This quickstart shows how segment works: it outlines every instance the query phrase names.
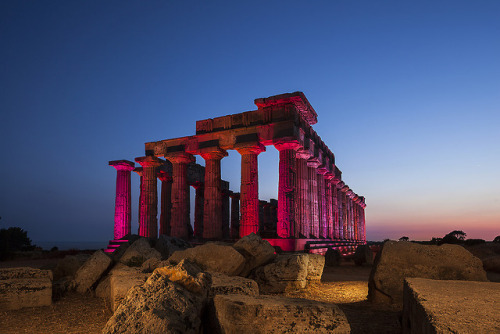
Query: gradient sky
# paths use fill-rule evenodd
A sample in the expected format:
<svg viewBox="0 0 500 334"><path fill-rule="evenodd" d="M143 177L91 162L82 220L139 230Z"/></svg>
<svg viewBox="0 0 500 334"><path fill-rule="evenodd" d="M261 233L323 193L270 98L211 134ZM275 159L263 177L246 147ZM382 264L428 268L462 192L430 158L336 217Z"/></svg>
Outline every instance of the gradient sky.
<svg viewBox="0 0 500 334"><path fill-rule="evenodd" d="M493 239L500 231L500 1L346 1L31 1L3 0L0 7L0 227L21 226L34 241L102 241L112 239L116 169L107 166L108 160L129 159L144 155L144 142L193 135L198 120L256 109L253 99L302 90L319 115L315 130L334 153L345 182L357 193L366 197L367 238L372 241L407 236L415 240L428 240L460 228L471 238ZM261 199L277 198L278 152L269 146L259 157ZM222 161L222 177L231 182L232 191L239 191L240 155L233 150ZM133 217L132 231L137 231L138 175L132 175Z"/></svg>

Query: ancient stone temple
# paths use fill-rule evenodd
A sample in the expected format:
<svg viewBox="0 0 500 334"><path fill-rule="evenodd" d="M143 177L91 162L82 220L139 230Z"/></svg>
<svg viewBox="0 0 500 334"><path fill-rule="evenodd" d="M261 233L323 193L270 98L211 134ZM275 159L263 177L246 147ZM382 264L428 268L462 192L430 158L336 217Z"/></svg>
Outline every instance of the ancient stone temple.
<svg viewBox="0 0 500 334"><path fill-rule="evenodd" d="M255 100L257 110L197 121L195 135L145 143L145 156L134 159L141 166L134 169L141 177L139 208L139 235L156 238L158 233L195 241L236 239L254 232L284 250L323 250L331 247L346 250L365 243L365 199L352 191L342 180L342 173L335 164L335 156L312 127L317 121L317 115L303 93L295 92ZM108 163L117 169L115 220L115 240L120 239L130 232L130 178L136 164L125 159ZM258 183L258 158L272 144L279 152L279 176L278 199L267 202L259 200ZM241 184L238 192L230 192L228 183L221 179L221 161L227 154L227 150L236 150L241 156ZM190 186L196 189L194 224L190 222ZM205 168L195 163L195 154L205 159ZM157 198L157 177L161 182L161 198ZM158 208L160 208L160 219L158 224Z"/></svg>

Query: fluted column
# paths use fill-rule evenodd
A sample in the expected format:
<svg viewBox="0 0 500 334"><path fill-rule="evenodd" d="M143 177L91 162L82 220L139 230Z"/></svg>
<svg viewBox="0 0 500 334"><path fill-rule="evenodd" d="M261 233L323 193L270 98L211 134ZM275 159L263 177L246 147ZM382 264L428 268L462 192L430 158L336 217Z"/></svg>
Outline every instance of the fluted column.
<svg viewBox="0 0 500 334"><path fill-rule="evenodd" d="M192 185L195 189L195 201L194 224L194 236L200 240L203 236L203 229L204 207L204 183L200 182L197 182Z"/></svg>
<svg viewBox="0 0 500 334"><path fill-rule="evenodd" d="M204 204L203 234L203 238L208 239L223 239L222 218L222 200L221 177L221 159L227 155L226 151L219 148L210 149L199 153L205 161L205 181Z"/></svg>
<svg viewBox="0 0 500 334"><path fill-rule="evenodd" d="M172 176L173 180L172 189L172 204L171 227L171 236L186 239L189 237L189 227L190 223L189 210L190 203L189 202L189 187L187 177L187 165L195 160L193 156L185 152L172 152L165 154L165 158L169 160L172 164Z"/></svg>
<svg viewBox="0 0 500 334"><path fill-rule="evenodd" d="M325 200L326 204L327 226L327 238L332 239L334 238L334 223L333 200L333 194L332 187L334 187L331 182L331 178L333 178L327 172L324 176L325 178L326 193Z"/></svg>
<svg viewBox="0 0 500 334"><path fill-rule="evenodd" d="M334 225L332 234L331 238L340 240L341 239L340 232L340 217L339 190L336 185L341 181L335 178L334 177L331 181L332 193L332 201Z"/></svg>
<svg viewBox="0 0 500 334"><path fill-rule="evenodd" d="M280 141L273 144L279 152L279 177L278 200L278 220L277 233L279 238L289 238L294 236L295 220L296 177L295 162L295 152L299 147L298 141L291 140L289 141Z"/></svg>
<svg viewBox="0 0 500 334"><path fill-rule="evenodd" d="M221 210L222 218L222 230L223 238L226 239L230 238L230 225L229 227L230 221L230 191L228 190L223 190L222 193L222 206Z"/></svg>
<svg viewBox="0 0 500 334"><path fill-rule="evenodd" d="M139 235L150 238L158 238L158 232L157 209L158 204L157 191L157 168L163 163L159 159L153 156L147 156L134 159L143 167L143 179L141 188L142 198L141 196L140 209Z"/></svg>
<svg viewBox="0 0 500 334"><path fill-rule="evenodd" d="M354 222L353 226L354 230L354 240L358 241L360 240L359 235L359 204L359 200L358 196L354 196L353 201L353 217Z"/></svg>
<svg viewBox="0 0 500 334"><path fill-rule="evenodd" d="M239 238L240 214L240 193L233 193L231 196L231 224L230 228L231 238L235 239Z"/></svg>
<svg viewBox="0 0 500 334"><path fill-rule="evenodd" d="M109 161L109 165L114 167L117 171L116 186L115 208L114 223L114 239L120 239L131 232L131 172L134 168L134 163L126 160L117 160L115 161Z"/></svg>
<svg viewBox="0 0 500 334"><path fill-rule="evenodd" d="M242 144L244 143L235 145L235 149L241 154L241 177L240 198L241 214L239 230L240 238L251 233L258 233L259 225L259 210L258 187L258 156L261 152L265 151L265 147L261 143Z"/></svg>
<svg viewBox="0 0 500 334"><path fill-rule="evenodd" d="M295 229L294 234L296 238L309 238L310 234L311 211L310 208L311 206L309 192L309 176L307 164L307 161L312 155L306 150L299 149L296 153L296 195L295 208L296 206L295 215Z"/></svg>
<svg viewBox="0 0 500 334"><path fill-rule="evenodd" d="M162 171L160 166L160 170L158 172L158 177L161 181L161 200L160 198L161 206L161 211L159 225L159 235L170 235L171 226L170 228L172 202L171 199L172 182L172 178L170 174L163 170Z"/></svg>
<svg viewBox="0 0 500 334"><path fill-rule="evenodd" d="M319 230L319 238L328 238L328 228L327 207L327 198L326 185L324 175L321 170L322 169L317 169L318 196Z"/></svg>
<svg viewBox="0 0 500 334"><path fill-rule="evenodd" d="M312 237L317 238L320 236L320 219L319 214L318 191L318 185L317 170L318 162L314 160L308 160L309 185L309 196L310 200L311 220L311 233L310 233Z"/></svg>

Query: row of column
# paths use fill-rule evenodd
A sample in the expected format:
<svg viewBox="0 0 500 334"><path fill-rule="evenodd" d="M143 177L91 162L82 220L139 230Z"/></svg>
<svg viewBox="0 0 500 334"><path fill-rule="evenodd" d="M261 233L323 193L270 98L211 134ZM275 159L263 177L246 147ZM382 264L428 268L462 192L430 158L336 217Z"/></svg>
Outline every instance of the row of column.
<svg viewBox="0 0 500 334"><path fill-rule="evenodd" d="M363 201L323 166L320 158L314 156L293 140L282 140L273 144L279 152L279 179L276 232L279 238L323 238L365 241ZM233 238L259 232L258 161L258 155L266 149L258 142L236 144L235 148L241 155L241 183L239 201L233 198L231 230L229 228L229 206L223 199L223 193L221 187L221 159L227 155L227 151L214 147L191 153L200 154L205 161L205 179L203 183L192 185L196 188L194 234L197 238L210 239L221 239L229 236ZM162 161L152 155L135 159L142 167L139 218L139 235L156 237L158 233L157 226L157 176L162 180L162 193L160 227L160 233L186 239L191 235L189 211L190 201L187 174L187 165L195 161L193 154L182 152L165 153L165 157L172 163L172 175L159 171ZM130 232L130 172L133 168L133 163L122 160L109 162L117 169L117 193L115 207L115 238L119 239ZM241 218L235 213L241 210Z"/></svg>

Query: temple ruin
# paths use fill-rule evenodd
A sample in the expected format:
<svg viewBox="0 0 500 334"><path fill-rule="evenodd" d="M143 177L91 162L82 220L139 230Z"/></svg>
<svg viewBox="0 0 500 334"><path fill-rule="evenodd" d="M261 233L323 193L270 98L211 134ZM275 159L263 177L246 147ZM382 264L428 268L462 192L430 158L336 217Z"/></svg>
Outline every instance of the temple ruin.
<svg viewBox="0 0 500 334"><path fill-rule="evenodd" d="M317 123L317 114L301 91L254 100L257 110L197 121L196 135L145 143L145 156L134 159L141 166L136 168L134 162L122 160L108 162L117 169L114 238L107 251L112 252L124 236L131 233L131 170L140 174L139 224L138 235L157 239L158 233L196 242L211 240L234 240L254 232L285 251L301 251L322 252L328 248L336 248L344 252L352 250L358 245L366 243L365 226L365 199L352 191L342 180L342 173L335 164L335 156L311 126ZM258 156L271 144L279 151L279 177L278 200L259 201L258 182ZM227 155L227 150L237 150L241 155L241 179L240 192L229 191L229 183L221 179L221 160ZM190 187L196 188L194 222L190 221ZM205 167L195 163L195 154L205 159ZM157 179L161 180L161 198L158 206ZM158 207L160 207L160 218L158 223Z"/></svg>

